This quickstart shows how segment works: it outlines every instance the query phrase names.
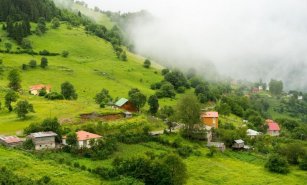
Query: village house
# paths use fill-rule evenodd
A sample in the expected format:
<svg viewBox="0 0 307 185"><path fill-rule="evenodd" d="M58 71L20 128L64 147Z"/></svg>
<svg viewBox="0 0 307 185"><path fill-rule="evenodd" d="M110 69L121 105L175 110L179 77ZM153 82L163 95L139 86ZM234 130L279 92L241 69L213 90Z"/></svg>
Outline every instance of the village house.
<svg viewBox="0 0 307 185"><path fill-rule="evenodd" d="M268 124L267 134L271 135L272 136L279 136L280 132L280 128L278 124L278 123L275 122L275 121L268 119L266 121L267 126Z"/></svg>
<svg viewBox="0 0 307 185"><path fill-rule="evenodd" d="M6 146L11 147L15 147L20 145L24 142L21 139L15 136L1 136L0 139L0 143Z"/></svg>
<svg viewBox="0 0 307 185"><path fill-rule="evenodd" d="M50 149L54 149L56 146L55 142L55 138L57 135L56 133L49 131L47 132L42 132L32 133L27 137L31 139L32 139L33 142L35 146L35 150Z"/></svg>
<svg viewBox="0 0 307 185"><path fill-rule="evenodd" d="M256 131L251 129L247 129L246 133L248 134L246 135L252 138L257 137L255 136L261 135L261 132Z"/></svg>
<svg viewBox="0 0 307 185"><path fill-rule="evenodd" d="M131 112L136 112L137 110L135 106L127 99L126 98L122 98L120 99L116 102L115 103L115 107L121 109Z"/></svg>
<svg viewBox="0 0 307 185"><path fill-rule="evenodd" d="M218 112L204 112L203 114L202 112L201 118L202 122L206 125L214 128L218 128Z"/></svg>
<svg viewBox="0 0 307 185"><path fill-rule="evenodd" d="M90 145L90 141L92 140L96 140L100 138L102 138L102 136L88 132L84 131L78 131L77 133L76 131L77 139L78 142L77 143L78 148L88 148L92 147ZM64 136L62 139L62 144L67 145L66 138L67 140L67 136Z"/></svg>
<svg viewBox="0 0 307 185"><path fill-rule="evenodd" d="M298 99L299 100L303 100L303 96L298 96L297 100Z"/></svg>
<svg viewBox="0 0 307 185"><path fill-rule="evenodd" d="M47 94L51 92L51 85L48 85L39 84L31 86L29 90L30 94L35 95L37 96L41 90L45 89Z"/></svg>

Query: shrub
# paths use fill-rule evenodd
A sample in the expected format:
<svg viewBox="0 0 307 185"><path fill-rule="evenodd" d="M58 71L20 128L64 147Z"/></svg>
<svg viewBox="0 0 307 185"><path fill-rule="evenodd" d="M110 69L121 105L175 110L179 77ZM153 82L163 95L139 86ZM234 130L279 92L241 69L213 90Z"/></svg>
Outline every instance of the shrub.
<svg viewBox="0 0 307 185"><path fill-rule="evenodd" d="M62 57L67 58L69 54L69 52L67 51L63 51L62 53Z"/></svg>
<svg viewBox="0 0 307 185"><path fill-rule="evenodd" d="M186 158L190 156L193 152L192 148L189 146L183 146L177 149L177 153L182 157Z"/></svg>
<svg viewBox="0 0 307 185"><path fill-rule="evenodd" d="M142 65L146 68L150 68L151 64L151 61L147 59L143 62L145 63Z"/></svg>
<svg viewBox="0 0 307 185"><path fill-rule="evenodd" d="M77 162L75 162L74 165L75 168L79 168L80 166L81 165Z"/></svg>
<svg viewBox="0 0 307 185"><path fill-rule="evenodd" d="M305 155L299 165L300 169L303 170L307 171L307 155Z"/></svg>
<svg viewBox="0 0 307 185"><path fill-rule="evenodd" d="M181 94L185 92L186 88L182 86L178 87L177 91L176 89L177 93L181 93Z"/></svg>
<svg viewBox="0 0 307 185"><path fill-rule="evenodd" d="M30 60L29 65L31 68L36 68L37 67L37 63L36 60Z"/></svg>
<svg viewBox="0 0 307 185"><path fill-rule="evenodd" d="M44 49L45 50L39 51L39 55L42 55L47 56L51 53L49 51Z"/></svg>
<svg viewBox="0 0 307 185"><path fill-rule="evenodd" d="M271 155L268 160L266 164L265 165L265 166L268 170L272 172L284 174L289 173L289 169L288 165L287 160L282 157L282 156L274 154L275 155Z"/></svg>
<svg viewBox="0 0 307 185"><path fill-rule="evenodd" d="M65 97L61 94L56 92L52 92L45 95L46 100L47 99L52 100L63 100L64 98Z"/></svg>

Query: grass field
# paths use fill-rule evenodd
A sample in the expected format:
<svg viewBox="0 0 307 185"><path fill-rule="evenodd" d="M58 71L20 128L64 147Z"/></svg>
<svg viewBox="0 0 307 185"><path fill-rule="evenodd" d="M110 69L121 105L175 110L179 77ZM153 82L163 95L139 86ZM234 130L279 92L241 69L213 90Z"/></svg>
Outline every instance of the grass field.
<svg viewBox="0 0 307 185"><path fill-rule="evenodd" d="M30 154L19 151L8 150L0 147L0 159L1 163L0 166L4 166L11 170L16 174L20 176L27 177L33 179L39 179L44 176L49 176L55 182L59 184L72 185L70 184L81 185L87 184L91 185L106 184L112 184L106 181L102 181L99 177L88 172L83 171L76 169L68 167L69 166L62 165L50 160L46 160L42 161L34 157Z"/></svg>
<svg viewBox="0 0 307 185"><path fill-rule="evenodd" d="M211 158L206 156L207 151L209 150L200 145L189 143L201 153L199 157L193 155L184 160L187 166L188 174L188 185L219 184L225 184L229 185L238 184L247 184L260 185L265 184L276 185L280 184L299 185L303 185L307 183L307 174L303 171L297 169L297 167L291 167L291 172L287 175L281 175L268 172L264 167L265 157L250 153L227 151L224 153L219 153ZM45 157L38 158L29 154L12 151L0 148L0 160L3 161L2 165L9 165L14 166L14 164L21 162L25 164L16 168L16 173L27 176L31 175L38 178L41 175L48 175L57 182L59 182L72 173L76 175L81 175L79 183L81 184L85 180L89 180L89 182L98 183L96 176L88 173L89 172L82 172L77 169L66 165L62 165L55 161L59 158L63 158L72 164L76 162L91 169L98 167L111 167L112 160L117 157L128 158L139 156L145 156L147 152L152 152L157 154L162 153L169 153L174 151L175 149L159 144L152 142L147 143L135 144L120 144L117 152L112 155L110 159L94 161L84 158L75 157L70 154L60 153L52 153L44 154ZM61 167L61 171L54 169L52 169L57 167ZM13 162L11 161L18 156L18 160ZM40 169L40 173L36 174L36 169ZM69 182L73 182L73 178L71 178ZM103 181L103 184L108 182Z"/></svg>
<svg viewBox="0 0 307 185"><path fill-rule="evenodd" d="M148 96L155 93L149 88L152 83L160 81L162 77L158 69L146 69L142 66L144 58L128 53L128 62L123 62L117 59L112 47L109 43L101 39L91 35L87 35L82 28L67 29L66 25L64 24L57 30L49 29L47 33L42 36L33 35L29 37L35 51L40 51L45 49L51 52L55 52L60 53L65 50L69 51L70 55L67 59L60 56L54 56L48 57L49 65L48 69L42 69L38 67L35 69L29 69L25 71L21 71L23 95L19 98L29 100L34 106L36 113L30 115L30 119L23 121L17 120L15 113L8 113L5 109L0 112L1 117L0 122L0 133L14 133L20 130L30 123L40 121L47 117L52 117L56 116L60 119L73 119L80 114L92 111L99 111L98 105L95 104L93 97L103 88L109 89L112 98L121 97L127 97L128 91L132 88L138 88ZM51 84L52 90L59 92L61 83L67 81L71 82L77 91L78 101L48 101L43 98L28 95L28 89L31 85L40 84ZM7 83L6 76L9 70L13 68L21 69L21 64L26 64L33 59L39 64L41 57L24 54L19 55L5 54L1 53L0 56L6 69L4 75L0 81L0 101L2 101L5 94ZM166 104L170 101L166 99Z"/></svg>

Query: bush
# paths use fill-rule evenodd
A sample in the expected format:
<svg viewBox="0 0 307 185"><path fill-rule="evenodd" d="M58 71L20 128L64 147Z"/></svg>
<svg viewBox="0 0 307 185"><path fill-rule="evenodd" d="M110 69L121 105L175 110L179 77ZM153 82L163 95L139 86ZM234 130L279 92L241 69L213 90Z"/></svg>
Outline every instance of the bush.
<svg viewBox="0 0 307 185"><path fill-rule="evenodd" d="M62 57L67 58L69 54L69 52L67 51L63 51L62 53Z"/></svg>
<svg viewBox="0 0 307 185"><path fill-rule="evenodd" d="M182 86L178 87L177 91L176 89L177 93L181 93L181 94L185 92L186 88Z"/></svg>
<svg viewBox="0 0 307 185"><path fill-rule="evenodd" d="M80 164L77 162L75 162L74 165L75 168L80 168Z"/></svg>
<svg viewBox="0 0 307 185"><path fill-rule="evenodd" d="M39 55L42 55L47 56L51 53L49 51L44 49L45 50L39 51Z"/></svg>
<svg viewBox="0 0 307 185"><path fill-rule="evenodd" d="M307 171L307 155L305 155L299 165L299 167L302 171L303 170Z"/></svg>
<svg viewBox="0 0 307 185"><path fill-rule="evenodd" d="M186 158L190 156L193 152L192 148L189 146L185 146L178 148L177 151L180 156L184 158Z"/></svg>
<svg viewBox="0 0 307 185"><path fill-rule="evenodd" d="M33 139L27 139L25 140L27 141L23 142L22 147L27 150L31 150L35 148L35 146L32 140Z"/></svg>
<svg viewBox="0 0 307 185"><path fill-rule="evenodd" d="M36 60L30 60L29 65L31 68L36 68L37 67L37 63Z"/></svg>
<svg viewBox="0 0 307 185"><path fill-rule="evenodd" d="M143 67L144 65L144 68L150 68L151 64L151 61L147 59L144 61Z"/></svg>
<svg viewBox="0 0 307 185"><path fill-rule="evenodd" d="M51 100L63 100L64 98L65 97L61 94L56 92L52 92L45 95L45 97L46 99Z"/></svg>
<svg viewBox="0 0 307 185"><path fill-rule="evenodd" d="M285 174L289 173L289 169L288 165L287 160L282 157L282 156L274 154L275 155L271 155L268 160L266 164L265 165L265 166L269 171L277 173Z"/></svg>

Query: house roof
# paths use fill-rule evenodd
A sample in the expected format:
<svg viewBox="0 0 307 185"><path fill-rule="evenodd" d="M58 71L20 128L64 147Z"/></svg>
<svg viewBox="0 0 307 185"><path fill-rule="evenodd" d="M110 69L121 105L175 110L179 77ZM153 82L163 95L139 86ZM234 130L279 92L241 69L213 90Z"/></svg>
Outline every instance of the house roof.
<svg viewBox="0 0 307 185"><path fill-rule="evenodd" d="M78 141L82 141L86 140L95 139L101 138L102 136L95 134L84 131L80 131L76 132L76 133L78 140Z"/></svg>
<svg viewBox="0 0 307 185"><path fill-rule="evenodd" d="M218 112L206 112L202 114L202 117L213 118L215 117L216 119L218 116Z"/></svg>
<svg viewBox="0 0 307 185"><path fill-rule="evenodd" d="M247 129L247 135L252 136L256 136L262 134L259 132L251 129Z"/></svg>
<svg viewBox="0 0 307 185"><path fill-rule="evenodd" d="M234 140L235 142L239 144L243 143L245 142L241 139L237 140Z"/></svg>
<svg viewBox="0 0 307 185"><path fill-rule="evenodd" d="M30 87L30 90L40 90L44 88L48 90L52 89L51 88L51 85L37 84L38 85L34 85Z"/></svg>
<svg viewBox="0 0 307 185"><path fill-rule="evenodd" d="M10 144L22 142L23 141L19 138L15 136L2 136L4 137L0 137L0 140L8 144Z"/></svg>
<svg viewBox="0 0 307 185"><path fill-rule="evenodd" d="M57 134L51 131L47 131L49 132L40 132L32 133L31 132L30 137L38 138L47 137L53 137L57 136Z"/></svg>
<svg viewBox="0 0 307 185"><path fill-rule="evenodd" d="M129 101L129 100L125 98L122 98L118 100L115 104L116 106L121 107L122 106Z"/></svg>
<svg viewBox="0 0 307 185"><path fill-rule="evenodd" d="M279 123L277 123L272 120L268 120L270 119L266 120L266 122L268 125L268 130L271 131L279 131L280 129L279 125L277 124Z"/></svg>

